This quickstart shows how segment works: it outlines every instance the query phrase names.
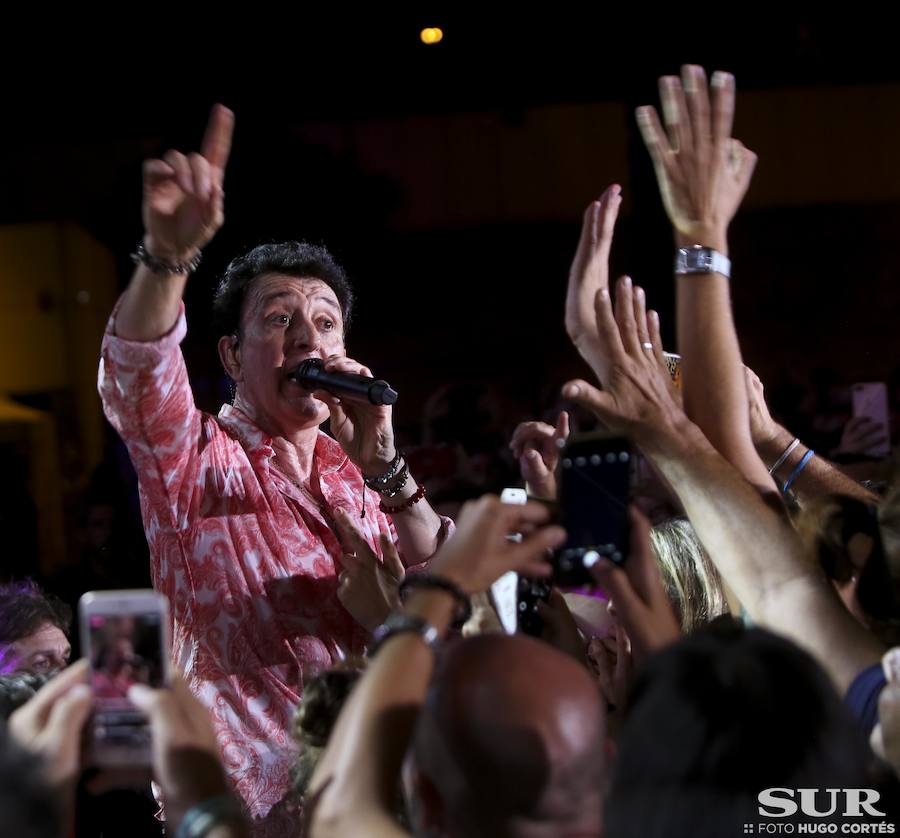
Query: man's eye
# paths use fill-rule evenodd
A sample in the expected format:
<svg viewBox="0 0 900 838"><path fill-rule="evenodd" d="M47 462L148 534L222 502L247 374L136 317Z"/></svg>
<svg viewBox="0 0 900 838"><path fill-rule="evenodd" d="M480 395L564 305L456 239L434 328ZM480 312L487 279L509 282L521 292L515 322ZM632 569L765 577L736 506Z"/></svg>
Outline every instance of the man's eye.
<svg viewBox="0 0 900 838"><path fill-rule="evenodd" d="M49 658L37 658L32 661L29 668L35 672L40 673L45 673L50 671L51 667L51 662Z"/></svg>
<svg viewBox="0 0 900 838"><path fill-rule="evenodd" d="M323 318L320 322L321 328L325 331L330 331L335 328L335 324L332 320L327 318Z"/></svg>
<svg viewBox="0 0 900 838"><path fill-rule="evenodd" d="M289 325L290 321L290 317L285 314L277 314L269 318L270 322L274 324L274 325L285 326Z"/></svg>

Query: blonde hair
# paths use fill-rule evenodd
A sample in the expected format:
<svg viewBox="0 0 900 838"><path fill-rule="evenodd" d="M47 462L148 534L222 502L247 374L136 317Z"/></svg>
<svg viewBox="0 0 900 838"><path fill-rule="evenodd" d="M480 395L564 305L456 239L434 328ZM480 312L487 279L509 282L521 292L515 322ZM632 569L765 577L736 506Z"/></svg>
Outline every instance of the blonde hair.
<svg viewBox="0 0 900 838"><path fill-rule="evenodd" d="M729 607L721 577L703 547L690 523L686 519L676 518L654 527L650 534L651 544L669 598L676 610L684 632L689 633L706 624L716 617L729 612Z"/></svg>

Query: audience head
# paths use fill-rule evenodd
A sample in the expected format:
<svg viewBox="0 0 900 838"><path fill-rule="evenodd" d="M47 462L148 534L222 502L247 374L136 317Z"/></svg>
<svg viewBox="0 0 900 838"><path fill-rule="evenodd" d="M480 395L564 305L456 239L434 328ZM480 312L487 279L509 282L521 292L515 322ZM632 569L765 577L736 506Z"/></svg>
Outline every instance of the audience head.
<svg viewBox="0 0 900 838"><path fill-rule="evenodd" d="M606 809L606 836L717 836L736 833L743 823L758 821L758 793L767 788L867 788L870 753L860 730L817 662L790 642L761 629L746 629L732 618L722 618L648 659L635 684L621 734Z"/></svg>
<svg viewBox="0 0 900 838"><path fill-rule="evenodd" d="M484 635L450 644L439 661L416 731L406 780L416 825L446 836L560 835L567 831L599 831L605 771L605 718L597 687L586 670L573 659L540 642L524 636Z"/></svg>
<svg viewBox="0 0 900 838"><path fill-rule="evenodd" d="M39 674L47 674L68 665L71 649L67 635L70 629L72 617L70 608L55 597L44 593L33 581L23 581L0 586L0 674L31 672Z"/></svg>

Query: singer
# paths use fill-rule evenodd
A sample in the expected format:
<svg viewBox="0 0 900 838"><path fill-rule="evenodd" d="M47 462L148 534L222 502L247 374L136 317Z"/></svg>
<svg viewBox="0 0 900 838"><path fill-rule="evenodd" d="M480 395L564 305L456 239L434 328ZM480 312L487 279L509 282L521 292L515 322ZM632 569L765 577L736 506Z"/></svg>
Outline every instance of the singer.
<svg viewBox="0 0 900 838"><path fill-rule="evenodd" d="M214 301L220 359L235 385L234 400L213 416L196 409L179 343L187 333L182 294L202 251L224 221L223 181L235 117L221 105L212 112L201 152L186 156L174 150L144 164L144 238L133 256L137 269L110 317L102 349L98 383L106 415L125 441L139 477L143 519L151 550L153 584L171 600L173 656L194 692L210 709L230 776L254 818L264 819L286 790L295 753L287 730L305 681L349 655L361 654L391 604L377 585L358 574L364 560L379 565L376 575L427 561L448 534L453 523L434 514L394 443L391 406L344 399L323 390L308 391L292 375L302 360L321 359L327 373L373 374L346 354L344 341L354 299L346 274L324 248L293 242L263 245L230 262ZM274 811L257 834L293 834L297 822ZM333 440L318 427L330 417ZM347 544L357 530L356 556Z"/></svg>

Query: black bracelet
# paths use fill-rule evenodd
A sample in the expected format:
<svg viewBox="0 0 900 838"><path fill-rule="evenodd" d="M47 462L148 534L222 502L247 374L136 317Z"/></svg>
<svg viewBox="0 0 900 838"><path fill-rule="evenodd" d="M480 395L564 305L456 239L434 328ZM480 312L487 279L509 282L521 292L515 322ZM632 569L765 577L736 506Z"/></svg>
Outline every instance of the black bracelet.
<svg viewBox="0 0 900 838"><path fill-rule="evenodd" d="M389 485L384 486L376 490L381 496L391 499L397 496L405 487L409 478L409 468L404 459L404 464L396 476L394 482Z"/></svg>
<svg viewBox="0 0 900 838"><path fill-rule="evenodd" d="M132 261L136 264L141 264L148 268L152 273L162 276L181 274L187 275L195 271L201 262L203 255L199 252L187 262L176 262L172 263L154 256L147 251L142 242L136 246L135 252L131 254Z"/></svg>
<svg viewBox="0 0 900 838"><path fill-rule="evenodd" d="M405 601L406 596L409 591L415 589L437 589L442 590L450 594L456 602L456 609L454 617L454 625L459 626L465 623L471 617L472 611L470 599L456 583L444 577L427 573L411 573L406 575L399 587L399 594L401 601Z"/></svg>
<svg viewBox="0 0 900 838"><path fill-rule="evenodd" d="M405 459L402 453L397 449L394 458L389 465L386 471L380 475L372 476L363 475L364 484L372 490L380 493L384 491L401 470L401 461L405 463Z"/></svg>

